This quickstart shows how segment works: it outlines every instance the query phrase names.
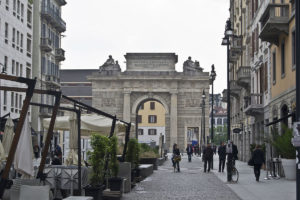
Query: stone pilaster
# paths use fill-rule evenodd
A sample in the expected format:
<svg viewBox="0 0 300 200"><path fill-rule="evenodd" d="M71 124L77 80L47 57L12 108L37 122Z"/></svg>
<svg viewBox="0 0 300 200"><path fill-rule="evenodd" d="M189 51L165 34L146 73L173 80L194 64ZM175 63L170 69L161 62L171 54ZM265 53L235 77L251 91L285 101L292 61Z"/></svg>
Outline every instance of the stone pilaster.
<svg viewBox="0 0 300 200"><path fill-rule="evenodd" d="M176 91L172 91L171 94L171 108L170 125L170 149L172 153L172 150L174 143L178 144L177 135L178 135L177 132L177 96L178 92Z"/></svg>
<svg viewBox="0 0 300 200"><path fill-rule="evenodd" d="M129 90L124 90L123 95L124 93L124 97L123 112L123 120L127 122L130 122L130 97L131 91Z"/></svg>

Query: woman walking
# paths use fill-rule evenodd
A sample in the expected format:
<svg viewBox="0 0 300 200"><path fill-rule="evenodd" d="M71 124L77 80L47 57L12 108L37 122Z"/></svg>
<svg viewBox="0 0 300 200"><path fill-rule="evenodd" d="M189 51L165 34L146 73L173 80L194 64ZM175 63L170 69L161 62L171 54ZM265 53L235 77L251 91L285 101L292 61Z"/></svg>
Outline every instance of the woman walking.
<svg viewBox="0 0 300 200"><path fill-rule="evenodd" d="M180 152L177 146L177 144L174 144L173 147L173 155L172 160L174 169L174 173L176 169L177 166L177 172L180 172L180 168L179 163L181 161L181 157Z"/></svg>
<svg viewBox="0 0 300 200"><path fill-rule="evenodd" d="M260 145L256 145L256 147L254 151L253 150L252 158L254 166L254 172L256 179L257 183L259 181L260 171L263 164L265 164L265 158L263 150L262 150Z"/></svg>

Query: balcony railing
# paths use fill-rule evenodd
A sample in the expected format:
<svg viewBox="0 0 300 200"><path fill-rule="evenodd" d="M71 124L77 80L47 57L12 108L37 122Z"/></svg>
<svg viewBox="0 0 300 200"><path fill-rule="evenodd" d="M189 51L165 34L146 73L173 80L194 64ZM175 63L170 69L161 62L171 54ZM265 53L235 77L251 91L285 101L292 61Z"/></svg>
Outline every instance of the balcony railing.
<svg viewBox="0 0 300 200"><path fill-rule="evenodd" d="M231 80L230 83L230 95L236 98L238 98L240 95L241 88L237 85L237 81L235 80Z"/></svg>
<svg viewBox="0 0 300 200"><path fill-rule="evenodd" d="M57 3L61 6L63 6L67 4L68 3L64 0L56 0Z"/></svg>
<svg viewBox="0 0 300 200"><path fill-rule="evenodd" d="M46 19L60 32L64 32L66 29L66 25L65 21L61 19L60 14L53 9L48 6L43 5L41 11L41 15Z"/></svg>
<svg viewBox="0 0 300 200"><path fill-rule="evenodd" d="M263 99L261 94L252 94L249 96L244 97L244 110L245 114L251 116L255 116L263 114L264 111L263 106Z"/></svg>
<svg viewBox="0 0 300 200"><path fill-rule="evenodd" d="M223 97L222 95L222 102L227 102L227 89L224 89L222 93Z"/></svg>
<svg viewBox="0 0 300 200"><path fill-rule="evenodd" d="M249 89L251 82L251 67L249 66L240 66L238 70L237 71L237 84L242 87L246 89Z"/></svg>
<svg viewBox="0 0 300 200"><path fill-rule="evenodd" d="M64 61L65 59L65 52L62 48L59 48L55 49L55 59L58 61Z"/></svg>
<svg viewBox="0 0 300 200"><path fill-rule="evenodd" d="M279 37L281 33L288 34L289 32L289 4L276 4L270 3L267 7L262 16L260 19L262 29L261 30L260 35L259 37L264 41L270 42L270 43L278 45L279 43Z"/></svg>
<svg viewBox="0 0 300 200"><path fill-rule="evenodd" d="M48 38L41 38L41 42L40 46L42 51L48 52L52 51L52 45L51 47L52 43L51 40Z"/></svg>
<svg viewBox="0 0 300 200"><path fill-rule="evenodd" d="M230 51L234 52L237 56L241 54L242 52L242 36L234 36L232 39L230 49Z"/></svg>

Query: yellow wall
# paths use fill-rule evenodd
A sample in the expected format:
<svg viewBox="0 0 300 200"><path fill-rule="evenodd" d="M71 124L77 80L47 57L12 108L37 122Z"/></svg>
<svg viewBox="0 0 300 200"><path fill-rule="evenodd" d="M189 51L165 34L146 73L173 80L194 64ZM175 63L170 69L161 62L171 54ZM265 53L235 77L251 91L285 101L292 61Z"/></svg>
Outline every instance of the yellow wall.
<svg viewBox="0 0 300 200"><path fill-rule="evenodd" d="M165 126L165 110L163 106L163 105L156 101L149 101L144 103L144 107L143 111L141 108L138 112L139 113L137 114L142 116L142 123L139 123L138 125L139 127L143 126L150 127ZM148 123L148 116L150 115L156 115L157 117L157 123ZM155 102L155 109L153 110L150 109L150 102Z"/></svg>
<svg viewBox="0 0 300 200"><path fill-rule="evenodd" d="M272 99L276 98L277 97L284 92L294 87L295 87L295 80L296 82L295 71L292 65L292 32L295 26L295 18L293 18L289 25L289 34L288 36L283 34L280 36L279 43L279 47L273 44L271 47L271 78L271 89ZM281 49L280 47L282 40L285 40L285 75L282 79L281 74ZM277 83L273 84L273 58L272 54L275 50L276 52L276 82Z"/></svg>

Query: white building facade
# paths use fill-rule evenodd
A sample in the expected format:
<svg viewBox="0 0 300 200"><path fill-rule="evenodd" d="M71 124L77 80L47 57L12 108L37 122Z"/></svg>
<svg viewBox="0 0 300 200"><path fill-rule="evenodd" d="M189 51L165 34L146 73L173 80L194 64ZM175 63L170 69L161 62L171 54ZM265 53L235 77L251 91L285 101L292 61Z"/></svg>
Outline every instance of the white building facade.
<svg viewBox="0 0 300 200"><path fill-rule="evenodd" d="M32 46L33 28L32 19L33 5L27 0L9 0L3 1L0 1L0 72L13 76L31 78L32 76ZM0 117L1 117L9 113L13 119L18 118L22 108L25 97L25 93L5 91L0 91ZM0 80L0 86L21 87L26 88L26 85L15 82L3 80ZM30 108L28 112L30 116Z"/></svg>

